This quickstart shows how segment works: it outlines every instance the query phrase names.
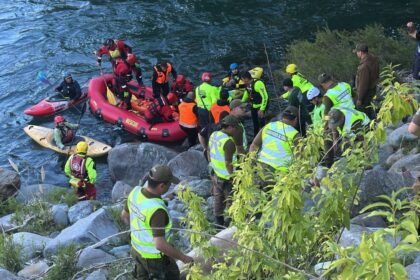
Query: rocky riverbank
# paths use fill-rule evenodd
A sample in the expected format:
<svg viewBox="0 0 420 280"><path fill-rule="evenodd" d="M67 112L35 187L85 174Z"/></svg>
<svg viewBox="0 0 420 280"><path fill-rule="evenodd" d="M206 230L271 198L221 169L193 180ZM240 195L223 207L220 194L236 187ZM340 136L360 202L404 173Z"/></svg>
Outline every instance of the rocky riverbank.
<svg viewBox="0 0 420 280"><path fill-rule="evenodd" d="M128 229L119 216L125 200L133 187L139 184L154 164L167 164L182 181L177 185L173 185L165 196L168 201L168 206L176 228L183 227L182 221L188 211L185 206L178 198L178 193L188 186L197 195L204 199L202 210L210 222L215 221L212 211L211 182L208 177L207 164L202 152L198 146L184 152L180 153L159 145L148 143L126 143L115 147L108 155L109 171L115 183L112 192L112 202L105 204L95 201L87 201L77 202L69 189L47 184L20 186L19 174L14 171L4 169L0 171L0 197L3 201L1 211L0 226L4 233L1 242L2 250L0 254L0 279L50 279L59 272L69 276L69 279L117 279L127 279L132 266L128 233L118 234ZM359 244L363 232L372 232L386 226L385 220L379 216L366 218L367 214L358 215L359 211L368 204L379 201L377 196L383 194L389 195L404 186L411 186L416 176L420 175L420 155L418 139L407 132L407 124L401 124L396 127L388 129L388 141L379 148L379 162L371 169L365 171L361 179L358 205L353 208L350 228L344 230L340 243L344 246ZM205 262L199 250L191 247L186 231L177 231L174 237L174 243L184 251L189 251L196 261L202 263L204 271L210 271L211 263ZM219 233L217 237L210 240L211 244L223 250L230 248L233 244L222 239L233 241L234 228L229 228ZM420 255L410 256L413 263L406 267L411 279L419 279L420 263ZM65 255L74 261L67 263ZM309 205L314 202L309 199L305 202ZM407 191L405 195L413 195ZM314 270L323 268L319 266Z"/></svg>

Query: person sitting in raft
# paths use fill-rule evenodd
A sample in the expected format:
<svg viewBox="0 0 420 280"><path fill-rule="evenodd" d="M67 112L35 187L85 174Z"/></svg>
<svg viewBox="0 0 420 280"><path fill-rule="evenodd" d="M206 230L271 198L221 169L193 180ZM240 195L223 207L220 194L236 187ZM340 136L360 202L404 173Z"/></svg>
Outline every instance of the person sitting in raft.
<svg viewBox="0 0 420 280"><path fill-rule="evenodd" d="M150 103L144 114L145 118L148 123L153 124L164 122L170 122L174 121L173 115L173 111L170 105L177 103L177 98L175 94L169 93L166 99L163 95L158 99L154 99L152 103Z"/></svg>
<svg viewBox="0 0 420 280"><path fill-rule="evenodd" d="M54 141L57 147L61 149L64 149L65 145L71 143L74 137L74 134L73 129L79 128L79 125L66 122L64 117L60 115L57 115L54 119L55 127L53 133L53 135Z"/></svg>
<svg viewBox="0 0 420 280"><path fill-rule="evenodd" d="M175 93L177 96L177 97L181 99L185 97L188 93L193 91L194 90L194 86L190 80L186 79L184 75L180 74L179 74L175 80L173 82L171 86L171 92Z"/></svg>
<svg viewBox="0 0 420 280"><path fill-rule="evenodd" d="M55 88L55 91L60 92L63 96L65 98L71 100L75 100L81 97L82 94L81 89L79 83L75 80L73 80L71 73L67 73L64 75L64 79L63 81L59 86Z"/></svg>

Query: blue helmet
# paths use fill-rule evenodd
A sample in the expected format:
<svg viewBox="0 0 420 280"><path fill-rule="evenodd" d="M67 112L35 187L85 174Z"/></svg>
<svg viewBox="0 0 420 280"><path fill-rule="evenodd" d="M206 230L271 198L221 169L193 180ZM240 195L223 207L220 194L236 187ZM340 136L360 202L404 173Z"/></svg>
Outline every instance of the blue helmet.
<svg viewBox="0 0 420 280"><path fill-rule="evenodd" d="M71 73L70 72L66 72L64 75L64 78L71 77L72 77Z"/></svg>
<svg viewBox="0 0 420 280"><path fill-rule="evenodd" d="M231 64L230 65L230 70L233 70L238 68L238 64L237 63L233 63Z"/></svg>

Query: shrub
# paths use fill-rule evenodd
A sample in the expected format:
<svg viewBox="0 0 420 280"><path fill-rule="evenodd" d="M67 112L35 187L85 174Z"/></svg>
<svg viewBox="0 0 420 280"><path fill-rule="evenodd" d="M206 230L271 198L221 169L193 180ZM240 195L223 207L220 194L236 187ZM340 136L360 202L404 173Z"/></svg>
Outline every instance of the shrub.
<svg viewBox="0 0 420 280"><path fill-rule="evenodd" d="M318 84L317 79L318 75L324 72L331 74L337 79L343 81L351 81L356 72L357 66L359 62L356 56L352 51L357 43L363 42L369 45L369 52L379 57L381 67L391 63L395 64L399 64L406 69L411 69L415 50L415 41L410 39L407 35L405 30L398 30L390 36L386 33L384 27L377 25L372 25L352 32L332 30L328 28L316 32L314 41L302 40L295 41L286 48L286 64L291 63L297 64L300 72L308 79L315 84ZM285 75L284 71L285 67L275 72L275 82L281 85L281 80Z"/></svg>
<svg viewBox="0 0 420 280"><path fill-rule="evenodd" d="M61 188L59 189L55 189L51 192L48 194L47 201L53 204L64 203L68 205L69 207L75 204L79 201L77 196L72 192L65 188Z"/></svg>
<svg viewBox="0 0 420 280"><path fill-rule="evenodd" d="M76 245L72 244L66 247L59 247L57 256L53 256L53 261L54 265L48 272L44 278L44 280L54 280L61 279L65 280L68 279L72 279L73 275L76 274L77 270L76 263L77 259L76 250Z"/></svg>
<svg viewBox="0 0 420 280"><path fill-rule="evenodd" d="M3 267L8 270L13 272L17 272L21 270L23 266L23 261L21 258L21 252L22 248L17 244L14 243L11 236L8 236L4 234L0 234L0 267Z"/></svg>
<svg viewBox="0 0 420 280"><path fill-rule="evenodd" d="M15 197L9 197L7 200L3 201L0 202L0 217L10 214L14 212L18 209L19 205Z"/></svg>

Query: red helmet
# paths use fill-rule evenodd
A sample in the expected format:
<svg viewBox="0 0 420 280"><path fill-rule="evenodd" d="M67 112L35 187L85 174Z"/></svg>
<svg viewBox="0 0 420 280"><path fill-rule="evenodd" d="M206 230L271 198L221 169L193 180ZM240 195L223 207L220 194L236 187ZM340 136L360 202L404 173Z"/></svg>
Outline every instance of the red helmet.
<svg viewBox="0 0 420 280"><path fill-rule="evenodd" d="M210 82L212 78L212 74L209 72L203 72L201 78L202 81L205 82Z"/></svg>
<svg viewBox="0 0 420 280"><path fill-rule="evenodd" d="M178 76L177 74L176 83L177 84L184 84L186 81L185 76L181 74L179 74Z"/></svg>
<svg viewBox="0 0 420 280"><path fill-rule="evenodd" d="M137 58L135 54L133 54L129 53L127 56L127 61L130 65L134 65L137 61Z"/></svg>
<svg viewBox="0 0 420 280"><path fill-rule="evenodd" d="M54 121L55 124L57 125L65 121L64 117L60 115L56 115L58 116L55 116Z"/></svg>
<svg viewBox="0 0 420 280"><path fill-rule="evenodd" d="M171 92L171 94L170 92L167 96L167 99L169 104L174 104L178 99L176 95L177 94L175 94Z"/></svg>

